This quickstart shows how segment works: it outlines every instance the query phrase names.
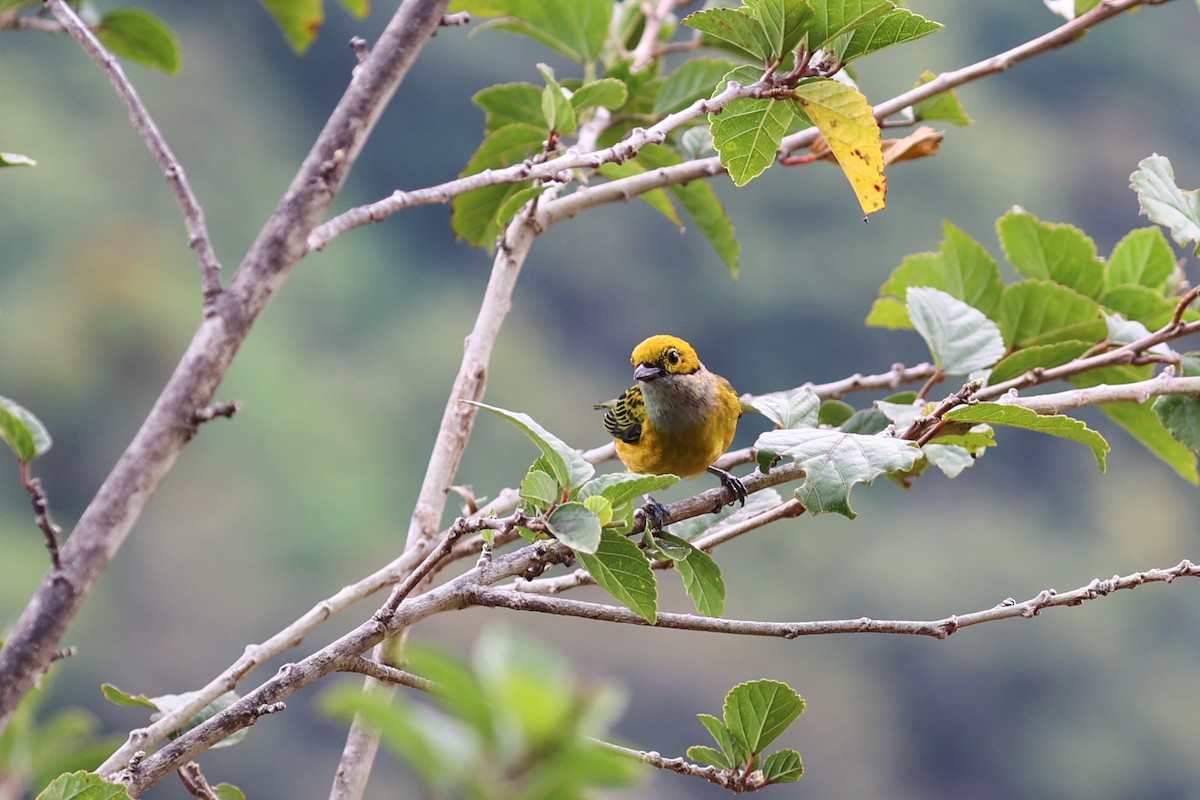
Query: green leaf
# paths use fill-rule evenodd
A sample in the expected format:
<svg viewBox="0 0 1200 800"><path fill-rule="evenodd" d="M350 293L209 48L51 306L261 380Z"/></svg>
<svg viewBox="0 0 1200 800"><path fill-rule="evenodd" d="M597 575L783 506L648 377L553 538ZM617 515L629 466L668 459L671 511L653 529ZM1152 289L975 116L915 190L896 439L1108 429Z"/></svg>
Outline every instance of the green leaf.
<svg viewBox="0 0 1200 800"><path fill-rule="evenodd" d="M628 90L625 83L615 78L607 77L583 85L571 95L570 101L576 113L583 111L590 108L601 107L613 110L618 109L628 101Z"/></svg>
<svg viewBox="0 0 1200 800"><path fill-rule="evenodd" d="M1175 271L1175 260L1174 255L1160 228L1142 228L1126 234L1115 246L1106 265L1107 286L1136 285L1158 290Z"/></svg>
<svg viewBox="0 0 1200 800"><path fill-rule="evenodd" d="M109 782L95 773L80 771L57 776L43 791L38 794L36 800L129 800L130 797L123 784Z"/></svg>
<svg viewBox="0 0 1200 800"><path fill-rule="evenodd" d="M940 245L939 254L941 258L940 270L945 282L944 290L952 296L978 309L990 318L995 319L995 313L1000 303L1005 287L999 266L982 245L961 229L946 221L943 225L943 240Z"/></svg>
<svg viewBox="0 0 1200 800"><path fill-rule="evenodd" d="M1156 223L1169 229L1175 242L1182 247L1195 242L1194 253L1200 254L1200 190L1183 191L1176 185L1174 171L1168 158L1155 154L1139 162L1139 168L1130 177L1132 187L1137 191L1142 213Z"/></svg>
<svg viewBox="0 0 1200 800"><path fill-rule="evenodd" d="M544 124L541 108L542 89L532 84L520 82L493 85L477 92L472 98L472 102L484 110L486 115L485 130L490 135L505 126L516 123L541 128ZM540 131L540 138L544 138L544 131Z"/></svg>
<svg viewBox="0 0 1200 800"><path fill-rule="evenodd" d="M1104 288L1104 266L1097 257L1095 243L1079 229L1070 225L1045 223L1028 213L1014 209L998 219L997 228L1001 244L1008 259L1018 271L1030 278L1054 281L1092 299L1098 299Z"/></svg>
<svg viewBox="0 0 1200 800"><path fill-rule="evenodd" d="M847 63L890 46L916 40L944 28L941 24L927 19L903 8L894 7L881 16L875 17L864 22L854 28L849 40L838 55L839 59L842 63Z"/></svg>
<svg viewBox="0 0 1200 800"><path fill-rule="evenodd" d="M1149 404L1125 403L1106 403L1099 408L1103 413L1137 440L1153 454L1169 466L1183 479L1194 485L1200 485L1200 474L1197 470L1197 455L1184 444L1174 437ZM1076 378L1073 383L1080 382Z"/></svg>
<svg viewBox="0 0 1200 800"><path fill-rule="evenodd" d="M763 778L771 784L789 783L797 781L804 773L800 754L793 749L783 749L770 754L762 763Z"/></svg>
<svg viewBox="0 0 1200 800"><path fill-rule="evenodd" d="M608 32L613 8L612 0L490 0L486 2L458 2L455 6L476 16L503 17L478 27L478 31L494 28L531 37L577 63L587 64L599 58Z"/></svg>
<svg viewBox="0 0 1200 800"><path fill-rule="evenodd" d="M1122 285L1110 288L1101 296L1100 301L1105 307L1120 314L1127 319L1141 322L1149 328L1157 329L1168 323L1173 316L1176 306L1174 301L1164 297L1160 291L1143 286L1131 285Z"/></svg>
<svg viewBox="0 0 1200 800"><path fill-rule="evenodd" d="M809 512L815 514L834 512L853 518L858 515L849 506L849 494L854 485L861 483L869 485L879 475L889 471L910 469L920 455L920 450L913 443L885 436L864 435L835 430L802 428L771 431L761 434L755 444L756 448L791 458L806 472L806 480L794 493Z"/></svg>
<svg viewBox="0 0 1200 800"><path fill-rule="evenodd" d="M712 8L692 13L682 20L682 24L700 31L750 54L764 62L774 61L771 44L761 22L753 16L745 6L738 8Z"/></svg>
<svg viewBox="0 0 1200 800"><path fill-rule="evenodd" d="M545 192L548 186L543 184L535 184L526 186L508 194L496 212L495 221L499 228L503 228L527 204Z"/></svg>
<svg viewBox="0 0 1200 800"><path fill-rule="evenodd" d="M103 683L100 689L105 698L116 705L120 706L149 708L157 711L161 710L156 704L144 695L132 695L109 683Z"/></svg>
<svg viewBox="0 0 1200 800"><path fill-rule="evenodd" d="M1004 355L1005 345L998 326L977 309L940 290L924 287L913 287L907 291L907 308L909 318L928 346L938 369L945 374L965 375L993 365Z"/></svg>
<svg viewBox="0 0 1200 800"><path fill-rule="evenodd" d="M770 60L778 63L788 54L795 50L807 33L807 23L813 15L813 7L805 0L743 0L746 10L758 21L764 38L769 48Z"/></svg>
<svg viewBox="0 0 1200 800"><path fill-rule="evenodd" d="M501 229L497 219L498 212L508 198L531 184L527 181L489 186L460 194L453 200L451 223L457 237L476 247L493 248ZM489 169L496 169L516 164L541 151L547 134L544 128L521 123L513 123L497 129L485 138L461 174L462 178Z"/></svg>
<svg viewBox="0 0 1200 800"><path fill-rule="evenodd" d="M679 477L674 475L650 475L634 473L609 473L596 477L581 486L576 499L583 500L593 496L602 496L607 498L615 507L636 499L645 494L671 486L679 481Z"/></svg>
<svg viewBox="0 0 1200 800"><path fill-rule="evenodd" d="M583 501L583 505L597 517L600 525L605 526L612 522L614 515L614 507L612 502L607 498L601 495L595 495L587 498Z"/></svg>
<svg viewBox="0 0 1200 800"><path fill-rule="evenodd" d="M1194 396L1176 395L1167 395L1158 398L1153 407L1157 416L1174 437L1194 453L1200 454L1200 398Z"/></svg>
<svg viewBox="0 0 1200 800"><path fill-rule="evenodd" d="M759 754L785 730L804 710L805 702L790 686L777 681L760 679L735 686L726 696L723 713L725 724L734 740L752 754Z"/></svg>
<svg viewBox="0 0 1200 800"><path fill-rule="evenodd" d="M663 81L654 102L653 114L660 117L682 110L698 100L713 96L715 88L736 65L727 59L707 58L696 58L687 61Z"/></svg>
<svg viewBox="0 0 1200 800"><path fill-rule="evenodd" d="M556 538L578 553L595 554L600 544L601 522L595 513L581 502L567 502L555 508L546 519L547 526Z"/></svg>
<svg viewBox="0 0 1200 800"><path fill-rule="evenodd" d="M696 716L717 743L730 768L744 765L748 758L748 753L735 742L729 730L723 722L710 714L700 713Z"/></svg>
<svg viewBox="0 0 1200 800"><path fill-rule="evenodd" d="M36 166L36 161L29 157L20 154L8 152L0 152L0 168L18 166Z"/></svg>
<svg viewBox="0 0 1200 800"><path fill-rule="evenodd" d="M1001 300L999 315L1000 328L1005 342L1014 349L1071 340L1097 342L1106 338L1108 330L1099 306L1095 301L1059 284L1047 281L1026 280L1006 287Z"/></svg>
<svg viewBox="0 0 1200 800"><path fill-rule="evenodd" d="M948 90L925 100L920 101L913 106L913 111L917 120L924 121L940 121L962 127L972 125L973 121L967 113L953 90ZM936 77L932 71L924 71L918 80L916 86L924 85Z"/></svg>
<svg viewBox="0 0 1200 800"><path fill-rule="evenodd" d="M578 559L600 587L604 589L648 622L654 624L657 612L657 586L648 561L638 546L627 538L610 530L604 530L601 535L600 545L594 554L576 551Z"/></svg>
<svg viewBox="0 0 1200 800"><path fill-rule="evenodd" d="M868 215L885 207L887 188L882 151L881 133L870 102L856 88L832 79L817 79L802 83L795 88L796 102L821 133L850 183L864 213Z"/></svg>
<svg viewBox="0 0 1200 800"><path fill-rule="evenodd" d="M724 754L710 747L706 746L695 745L688 748L686 752L688 759L695 762L706 765L710 765L722 770L729 770L734 767L729 761Z"/></svg>
<svg viewBox="0 0 1200 800"><path fill-rule="evenodd" d="M46 428L34 414L11 399L0 396L0 441L4 441L10 447L17 458L23 464L28 464L49 450L52 445L52 440Z"/></svg>
<svg viewBox="0 0 1200 800"><path fill-rule="evenodd" d="M681 558L672 554L676 570L680 573L685 589L701 615L712 617L719 617L723 615L726 587L719 567L709 554L697 548L689 542L664 531L657 535L659 542L672 546L675 552L682 550L686 552L686 557Z"/></svg>
<svg viewBox="0 0 1200 800"><path fill-rule="evenodd" d="M546 430L526 414L515 412L473 401L465 401L511 422L536 444L552 471L552 476L562 488L573 489L581 485L594 474L594 467L582 458L579 452Z"/></svg>
<svg viewBox="0 0 1200 800"><path fill-rule="evenodd" d="M304 53L315 39L324 21L323 0L260 0L274 19L290 46L298 53Z"/></svg>
<svg viewBox="0 0 1200 800"><path fill-rule="evenodd" d="M732 224L710 181L693 181L685 185L673 185L668 189L689 215L717 253L727 265L733 277L737 278L740 247ZM638 161L653 169L680 163L683 159L666 148L655 145L648 145L638 154Z"/></svg>
<svg viewBox="0 0 1200 800"><path fill-rule="evenodd" d="M852 417L855 412L854 407L841 400L833 399L821 402L818 417L818 424L833 427L840 427Z"/></svg>
<svg viewBox="0 0 1200 800"><path fill-rule="evenodd" d="M182 726L170 734L169 738L173 739L197 727L235 703L240 699L235 691L227 691L203 708ZM169 694L148 698L160 712L151 715L151 721L156 720L177 708L191 702L200 692L189 692L181 694ZM209 749L217 749L235 746L244 739L248 729L242 728L214 745Z"/></svg>
<svg viewBox="0 0 1200 800"><path fill-rule="evenodd" d="M976 458L966 448L954 445L935 443L927 443L922 447L922 451L927 460L941 471L949 478L953 479L962 473L966 469L974 465Z"/></svg>
<svg viewBox="0 0 1200 800"><path fill-rule="evenodd" d="M545 64L537 64L538 69L547 83L541 94L541 108L544 121L549 131L564 134L570 134L576 129L577 123L574 108L570 100L564 93L561 86L555 78L553 70Z"/></svg>
<svg viewBox="0 0 1200 800"><path fill-rule="evenodd" d="M995 385L1018 377L1034 369L1047 369L1065 364L1077 358L1094 346L1094 342L1069 340L1051 344L1028 347L1015 351L995 365L988 378L988 385Z"/></svg>
<svg viewBox="0 0 1200 800"><path fill-rule="evenodd" d="M722 113L708 115L714 144L723 165L737 186L742 186L765 171L774 161L782 139L793 117L792 105L787 101L740 98L726 104Z"/></svg>
<svg viewBox="0 0 1200 800"><path fill-rule="evenodd" d="M745 403L781 428L814 427L818 424L821 404L820 398L808 387L798 389L788 390L749 397Z"/></svg>
<svg viewBox="0 0 1200 800"><path fill-rule="evenodd" d="M835 0L831 2L826 0L818 10L809 28L809 37L807 46L810 51L826 48L830 42L895 10L895 5L889 0Z"/></svg>
<svg viewBox="0 0 1200 800"><path fill-rule="evenodd" d="M246 800L245 794L236 786L226 783L219 783L214 789L216 795L219 800ZM345 4L346 0L341 0Z"/></svg>
<svg viewBox="0 0 1200 800"><path fill-rule="evenodd" d="M367 16L370 11L370 0L339 0L340 3L348 13L357 18L361 19Z"/></svg>
<svg viewBox="0 0 1200 800"><path fill-rule="evenodd" d="M1047 434L1085 445L1093 451L1102 472L1106 469L1106 455L1110 448L1106 440L1098 433L1079 420L1063 415L1040 415L1031 410L1017 406L993 403L977 403L955 409L944 416L945 420L965 422L973 424L983 423L995 426L1013 427Z"/></svg>
<svg viewBox="0 0 1200 800"><path fill-rule="evenodd" d="M178 41L169 26L156 16L140 9L128 8L112 11L102 16L95 32L98 39L113 53L149 68L156 69L170 75L178 74L181 62Z"/></svg>
<svg viewBox="0 0 1200 800"><path fill-rule="evenodd" d="M532 469L521 482L519 492L521 498L531 502L539 509L544 509L548 508L561 499L561 490L558 484L550 474L539 469Z"/></svg>

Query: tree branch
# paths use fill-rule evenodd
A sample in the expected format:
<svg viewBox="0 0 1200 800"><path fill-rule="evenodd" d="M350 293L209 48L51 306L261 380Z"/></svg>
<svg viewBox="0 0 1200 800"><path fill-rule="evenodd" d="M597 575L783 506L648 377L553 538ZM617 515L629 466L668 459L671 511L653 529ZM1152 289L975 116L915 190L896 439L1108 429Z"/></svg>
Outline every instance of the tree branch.
<svg viewBox="0 0 1200 800"><path fill-rule="evenodd" d="M183 170L133 86L125 74L117 58L106 49L65 0L43 0L45 6L101 69L127 108L134 128L144 141L173 191L189 236L188 245L194 252L199 264L203 291L205 314L212 314L212 305L221 291L221 267L210 239L203 210L194 194Z"/></svg>
<svg viewBox="0 0 1200 800"><path fill-rule="evenodd" d="M350 84L283 197L225 291L219 295L147 417L81 517L62 550L63 569L47 574L0 651L0 729L4 728L19 702L45 667L67 627L189 439L191 414L208 404L255 320L306 251L305 240L339 189L384 108L422 48L437 27L448 0L405 0L391 19L377 46L354 73ZM60 10L66 7L62 0L47 0Z"/></svg>
<svg viewBox="0 0 1200 800"><path fill-rule="evenodd" d="M1006 619L1020 618L1031 619L1047 608L1076 606L1121 590L1132 589L1148 583L1170 583L1179 577L1200 577L1200 568L1186 559L1172 568L1152 569L1122 577L1116 576L1106 580L1095 579L1086 585L1064 594L1049 588L1021 603L1006 599L993 608L929 621L855 619L801 622L775 622L721 619L689 614L659 612L654 627L745 636L759 636L792 639L804 636L858 633L875 633L925 636L943 640L963 628ZM466 602L472 605L574 617L623 624L649 626L645 619L627 608L560 597L553 597L487 587L472 583L462 588Z"/></svg>

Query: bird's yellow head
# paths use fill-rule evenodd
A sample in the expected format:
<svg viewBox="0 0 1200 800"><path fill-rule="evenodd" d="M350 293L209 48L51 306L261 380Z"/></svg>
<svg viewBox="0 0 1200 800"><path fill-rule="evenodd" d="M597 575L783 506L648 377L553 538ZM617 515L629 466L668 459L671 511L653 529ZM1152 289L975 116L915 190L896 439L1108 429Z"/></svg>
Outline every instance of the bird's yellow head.
<svg viewBox="0 0 1200 800"><path fill-rule="evenodd" d="M693 347L685 341L677 337L660 334L647 338L634 348L631 358L635 378L640 381L650 381L665 375L691 374L703 368Z"/></svg>

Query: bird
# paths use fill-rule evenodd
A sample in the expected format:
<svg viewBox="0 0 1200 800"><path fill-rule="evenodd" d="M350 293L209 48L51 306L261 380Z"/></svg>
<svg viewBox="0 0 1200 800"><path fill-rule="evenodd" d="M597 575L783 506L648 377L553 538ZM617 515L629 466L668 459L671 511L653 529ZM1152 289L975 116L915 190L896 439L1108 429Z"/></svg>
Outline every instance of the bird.
<svg viewBox="0 0 1200 800"><path fill-rule="evenodd" d="M747 492L741 481L728 472L713 466L713 462L728 449L734 437L742 409L738 395L728 380L708 370L689 343L675 336L660 334L645 339L632 350L631 363L636 383L614 400L596 405L596 409L606 411L602 423L613 437L617 455L630 472L646 474L675 474L682 478L693 478L706 471L718 477L744 506ZM659 530L662 526L666 509L648 496L646 512Z"/></svg>

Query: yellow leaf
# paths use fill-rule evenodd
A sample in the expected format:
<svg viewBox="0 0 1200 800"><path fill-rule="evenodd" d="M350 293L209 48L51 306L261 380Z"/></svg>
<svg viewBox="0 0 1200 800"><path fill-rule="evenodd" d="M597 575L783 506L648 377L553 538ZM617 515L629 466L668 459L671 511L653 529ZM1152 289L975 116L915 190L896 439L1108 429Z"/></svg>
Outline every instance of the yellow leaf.
<svg viewBox="0 0 1200 800"><path fill-rule="evenodd" d="M886 182L880 130L868 100L853 87L831 80L818 80L796 86L796 101L807 116L816 126L828 144L855 192L864 213L869 214L882 209L886 202Z"/></svg>

